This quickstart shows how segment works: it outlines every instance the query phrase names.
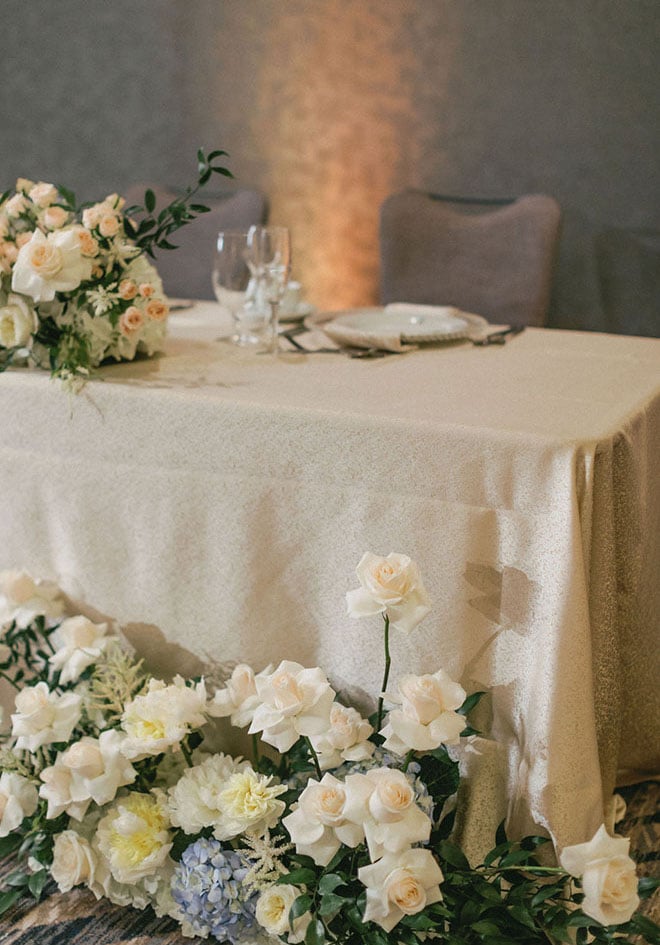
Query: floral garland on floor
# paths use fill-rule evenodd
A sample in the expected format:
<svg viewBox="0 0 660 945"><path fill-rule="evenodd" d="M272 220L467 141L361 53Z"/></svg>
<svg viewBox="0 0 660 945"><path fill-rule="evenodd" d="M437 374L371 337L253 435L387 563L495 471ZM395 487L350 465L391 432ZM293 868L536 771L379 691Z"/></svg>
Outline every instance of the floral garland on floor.
<svg viewBox="0 0 660 945"><path fill-rule="evenodd" d="M115 193L96 203L78 205L74 194L64 187L18 178L15 190L0 194L0 372L13 363L30 363L49 370L73 389L79 388L99 364L106 359L133 360L138 352L150 356L163 348L168 308L160 276L147 258L157 249L174 249L168 236L209 209L190 201L214 173L232 177L229 171L215 162L226 153L214 150L208 156L198 151L198 181L155 216L156 202L153 190L145 191L144 206L125 207L125 201Z"/></svg>
<svg viewBox="0 0 660 945"><path fill-rule="evenodd" d="M634 911L658 882L637 878L627 839L609 836L603 826L590 841L563 849L558 867L540 861L536 852L549 841L539 836L509 841L500 827L495 848L475 867L452 839L452 799L460 782L454 747L474 733L465 718L483 693L468 694L441 669L421 676L403 675L390 690L390 632L409 634L430 610L427 595L414 563L406 555L364 555L356 571L360 586L346 596L351 617L383 616L386 671L377 710L369 720L339 701L323 671L286 660L257 673L239 664L224 683L175 677L171 684L151 676L107 623L96 624L82 615L66 616L64 596L56 585L17 571L0 573L0 674L17 689L10 729L0 753L0 855L13 854L18 862L0 894L0 912L28 893L38 899L51 876L62 893L83 884L97 897L175 917L186 936L210 936L221 942L342 943L346 945L411 945L430 940L451 945L627 941L630 934L660 942L658 926ZM224 717L253 736L253 762L208 750L206 740L213 719ZM270 757L260 753L262 743L271 747Z"/></svg>

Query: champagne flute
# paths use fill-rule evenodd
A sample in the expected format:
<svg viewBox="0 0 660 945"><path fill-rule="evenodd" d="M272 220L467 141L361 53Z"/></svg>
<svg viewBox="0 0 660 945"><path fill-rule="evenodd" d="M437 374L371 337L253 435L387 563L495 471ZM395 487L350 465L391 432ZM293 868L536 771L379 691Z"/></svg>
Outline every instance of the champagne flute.
<svg viewBox="0 0 660 945"><path fill-rule="evenodd" d="M291 251L290 234L288 228L280 226L267 226L255 225L248 232L248 260L253 278L257 287L256 291L259 301L263 300L270 307L270 322L271 350L276 354L279 346L278 331L279 306L287 284L291 262Z"/></svg>
<svg viewBox="0 0 660 945"><path fill-rule="evenodd" d="M222 307L230 312L236 329L230 340L235 344L257 350L270 348L270 342L268 335L270 324L270 312L268 306L261 303L257 296L255 280L252 276L249 257L248 231L232 231L219 231L217 238L212 273L213 288L216 298Z"/></svg>

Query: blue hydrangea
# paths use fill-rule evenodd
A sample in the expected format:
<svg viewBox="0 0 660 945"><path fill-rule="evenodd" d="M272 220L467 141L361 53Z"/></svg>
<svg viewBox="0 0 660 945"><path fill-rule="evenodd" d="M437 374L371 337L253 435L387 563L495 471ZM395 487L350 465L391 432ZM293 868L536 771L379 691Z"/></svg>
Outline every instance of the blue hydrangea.
<svg viewBox="0 0 660 945"><path fill-rule="evenodd" d="M220 941L238 945L245 934L255 923L256 893L248 894L242 884L249 867L242 855L230 850L224 850L218 840L202 838L191 844L185 851L174 872L171 888L173 898L181 910L182 920L188 923L195 934L206 937L210 934Z"/></svg>

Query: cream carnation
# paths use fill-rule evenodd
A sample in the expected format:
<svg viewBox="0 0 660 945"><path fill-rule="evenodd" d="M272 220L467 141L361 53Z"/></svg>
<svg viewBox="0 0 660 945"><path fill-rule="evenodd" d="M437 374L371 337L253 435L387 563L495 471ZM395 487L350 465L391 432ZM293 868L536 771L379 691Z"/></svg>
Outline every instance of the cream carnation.
<svg viewBox="0 0 660 945"><path fill-rule="evenodd" d="M15 773L5 771L0 776L0 837L5 837L19 827L25 817L30 816L35 812L38 801L37 789L29 780Z"/></svg>
<svg viewBox="0 0 660 945"><path fill-rule="evenodd" d="M355 618L383 613L387 616L392 627L409 633L430 611L429 600L415 564L409 557L391 552L386 558L365 552L355 571L362 587L348 592L346 596L349 615Z"/></svg>
<svg viewBox="0 0 660 945"><path fill-rule="evenodd" d="M221 793L232 775L247 768L249 763L237 761L225 754L216 754L208 757L199 765L186 769L175 785L168 790L168 806L172 825L182 828L186 834L197 834L206 827L214 826L222 819L222 803L220 799Z"/></svg>
<svg viewBox="0 0 660 945"><path fill-rule="evenodd" d="M616 925L629 921L639 904L635 864L629 856L629 838L610 837L602 824L590 842L565 847L560 856L560 863L567 872L581 879L584 896L581 906L583 912L605 925Z"/></svg>
<svg viewBox="0 0 660 945"><path fill-rule="evenodd" d="M26 299L18 295L9 293L5 304L0 307L0 346L7 348L22 347L26 346L39 325L35 311Z"/></svg>
<svg viewBox="0 0 660 945"><path fill-rule="evenodd" d="M165 805L159 797L136 793L131 793L116 802L99 823L96 836L97 846L107 862L113 878L120 883L132 884L152 875L162 868L166 861L172 845Z"/></svg>
<svg viewBox="0 0 660 945"><path fill-rule="evenodd" d="M26 571L10 570L0 572L0 623L15 621L19 628L25 628L38 616L54 619L62 615L64 607L61 589L53 582L33 579Z"/></svg>
<svg viewBox="0 0 660 945"><path fill-rule="evenodd" d="M321 668L306 669L300 664L290 661L282 661L273 674L256 677L255 681L260 703L255 710L249 733L262 732L262 739L282 753L290 749L300 736L314 736L326 731L328 727L330 710L335 694Z"/></svg>
<svg viewBox="0 0 660 945"><path fill-rule="evenodd" d="M192 687L187 687L182 677L176 677L173 684L167 685L161 680L151 679L146 693L138 696L126 705L122 718L122 726L127 736L123 750L126 757L133 759L159 754L171 748L176 748L185 736L206 723L206 691L203 681Z"/></svg>
<svg viewBox="0 0 660 945"><path fill-rule="evenodd" d="M443 874L430 851L417 848L394 854L387 854L377 862L358 869L358 878L367 887L366 906L364 914L364 922L373 921L388 933L406 915L413 915L422 911L425 907L442 899L439 885L443 880Z"/></svg>
<svg viewBox="0 0 660 945"><path fill-rule="evenodd" d="M388 716L386 725L380 734L385 737L384 748L397 754L404 755L411 749L422 751L432 750L443 744L456 744L466 724L463 716L455 711L464 703L466 696L465 690L448 676L444 670L439 670L434 674L414 675L410 674L403 676L398 683L398 696L392 696L390 700L402 708L392 710Z"/></svg>
<svg viewBox="0 0 660 945"><path fill-rule="evenodd" d="M39 747L56 742L67 742L81 716L81 696L71 692L66 692L60 695L50 691L46 682L39 682L34 686L25 688L18 693L15 700L16 712L12 714L12 734L16 739L16 749L35 752Z"/></svg>
<svg viewBox="0 0 660 945"><path fill-rule="evenodd" d="M82 255L79 240L73 227L52 232L46 236L39 230L35 230L30 240L20 250L13 270L12 289L29 296L36 302L52 301L55 297L56 292L66 292L77 288L84 281L90 278L92 271L92 262Z"/></svg>
<svg viewBox="0 0 660 945"><path fill-rule="evenodd" d="M61 671L60 685L76 681L84 670L96 662L111 641L110 637L106 636L107 624L95 624L84 616L76 616L67 619L62 622L54 635L56 642L61 643L56 652L48 659L53 668Z"/></svg>
<svg viewBox="0 0 660 945"><path fill-rule="evenodd" d="M261 835L276 824L285 808L285 804L276 798L287 790L286 786L279 784L271 785L272 777L259 774L247 766L244 770L238 771L231 776L219 795L218 804L220 815L214 826L213 835L219 840L232 839L240 834Z"/></svg>

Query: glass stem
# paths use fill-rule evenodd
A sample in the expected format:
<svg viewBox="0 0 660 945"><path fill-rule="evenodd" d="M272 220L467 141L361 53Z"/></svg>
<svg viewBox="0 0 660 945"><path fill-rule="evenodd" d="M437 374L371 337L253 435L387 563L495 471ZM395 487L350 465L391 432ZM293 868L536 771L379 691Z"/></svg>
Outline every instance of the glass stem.
<svg viewBox="0 0 660 945"><path fill-rule="evenodd" d="M278 332L279 328L279 301L275 300L269 300L271 311L272 353L277 356L279 348L279 336Z"/></svg>

